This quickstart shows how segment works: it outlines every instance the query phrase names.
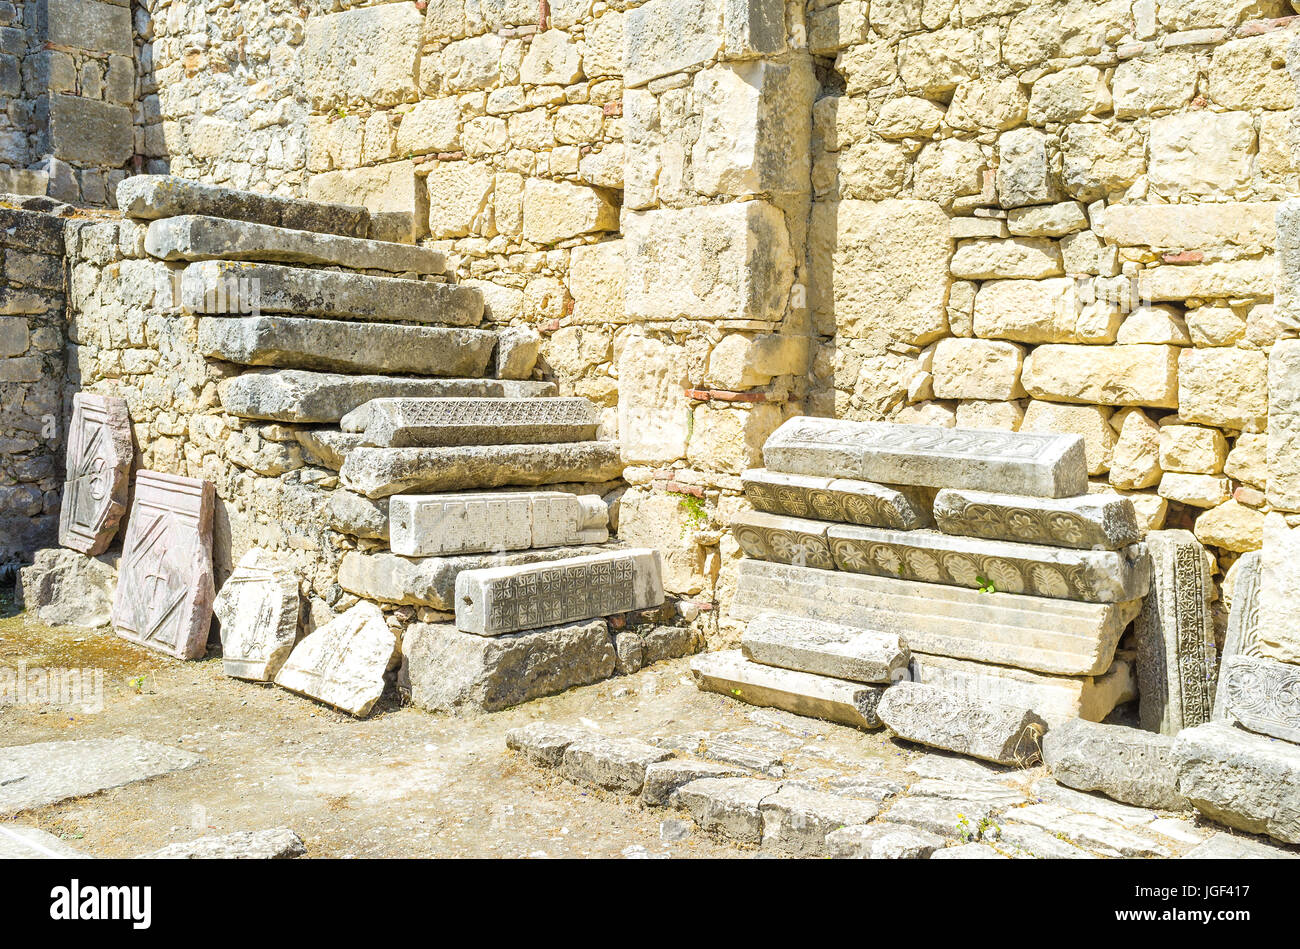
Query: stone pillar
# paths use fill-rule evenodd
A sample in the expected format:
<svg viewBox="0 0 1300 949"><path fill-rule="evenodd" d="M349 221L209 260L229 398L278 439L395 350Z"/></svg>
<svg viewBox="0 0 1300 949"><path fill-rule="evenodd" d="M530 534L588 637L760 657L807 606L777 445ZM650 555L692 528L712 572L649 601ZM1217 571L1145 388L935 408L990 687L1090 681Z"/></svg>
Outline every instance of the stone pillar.
<svg viewBox="0 0 1300 949"><path fill-rule="evenodd" d="M626 13L624 62L625 182L623 230L626 260L624 307L630 324L615 338L619 386L619 431L631 486L621 501L620 537L663 550L665 590L707 608L725 607L739 550L723 530L741 502L739 474L761 464L760 446L785 417L801 412L809 359L805 251L810 195L809 143L816 78L803 38L802 5L775 0L653 0Z"/></svg>

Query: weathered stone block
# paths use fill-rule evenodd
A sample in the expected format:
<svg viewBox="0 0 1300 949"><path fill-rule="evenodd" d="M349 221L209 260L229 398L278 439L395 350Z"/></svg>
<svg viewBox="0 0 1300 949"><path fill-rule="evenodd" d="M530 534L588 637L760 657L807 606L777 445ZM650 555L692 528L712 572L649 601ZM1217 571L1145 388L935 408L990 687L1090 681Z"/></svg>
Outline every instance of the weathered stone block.
<svg viewBox="0 0 1300 949"><path fill-rule="evenodd" d="M1027 709L972 699L941 688L910 682L901 682L887 689L878 710L882 721L901 738L911 741L1002 764L1030 764L1039 758L1039 740L1047 729L1046 722Z"/></svg>
<svg viewBox="0 0 1300 949"><path fill-rule="evenodd" d="M842 827L861 825L875 818L881 812L878 805L828 792L806 789L787 784L781 786L777 793L763 799L759 807L763 817L762 848L786 855L800 857L826 854L826 836Z"/></svg>
<svg viewBox="0 0 1300 949"><path fill-rule="evenodd" d="M746 773L743 769L715 762L684 759L673 759L651 763L646 767L641 795L642 801L651 806L665 806L675 802L677 790L693 781L708 778L730 778L743 777Z"/></svg>
<svg viewBox="0 0 1300 949"><path fill-rule="evenodd" d="M525 183L523 201L523 234L526 239L541 244L548 244L590 233L618 230L619 218L617 205L600 190L588 186L564 182L553 182L530 178Z"/></svg>
<svg viewBox="0 0 1300 949"><path fill-rule="evenodd" d="M47 625L97 628L110 624L113 599L117 581L117 571L107 557L93 558L69 549L49 547L35 551L32 565L20 567L16 595L18 608L28 610Z"/></svg>
<svg viewBox="0 0 1300 949"><path fill-rule="evenodd" d="M1107 242L1125 246L1147 247L1159 251L1176 251L1230 244L1250 252L1258 252L1272 248L1276 239L1275 219L1280 205L1273 202L1248 203L1117 205L1106 208L1104 230Z"/></svg>
<svg viewBox="0 0 1300 949"><path fill-rule="evenodd" d="M1052 203L1060 199L1059 187L1052 172L1049 161L1046 134L1033 129L1023 128L1003 133L998 140L999 163L996 175L996 185L999 203L1005 208Z"/></svg>
<svg viewBox="0 0 1300 949"><path fill-rule="evenodd" d="M1151 124L1148 175L1151 185L1159 194L1169 197L1188 195L1221 197L1243 194L1250 179L1250 155L1255 138L1253 123L1249 112L1213 112L1201 110L1153 119Z"/></svg>
<svg viewBox="0 0 1300 949"><path fill-rule="evenodd" d="M560 492L498 492L437 495L396 495L389 501L391 549L401 556L437 556L606 542L607 508L598 495L577 496Z"/></svg>
<svg viewBox="0 0 1300 949"><path fill-rule="evenodd" d="M303 53L304 89L318 111L328 111L348 105L382 108L413 100L416 95L424 14L413 6L404 4L383 4L311 17L307 22Z"/></svg>
<svg viewBox="0 0 1300 949"><path fill-rule="evenodd" d="M798 714L868 729L880 727L875 708L885 688L877 685L868 685L759 664L746 659L739 650L703 654L691 660L691 670L700 689L719 693L755 705L777 708Z"/></svg>
<svg viewBox="0 0 1300 949"><path fill-rule="evenodd" d="M400 661L397 639L389 629L379 608L371 603L361 602L317 629L298 643L273 680L282 687L318 700L358 717L366 717L384 692L385 674Z"/></svg>
<svg viewBox="0 0 1300 949"><path fill-rule="evenodd" d="M220 624L223 670L229 676L257 681L271 681L287 659L297 638L299 613L298 581L292 570L275 563L265 551L254 547L245 554L222 586L213 603L213 611Z"/></svg>
<svg viewBox="0 0 1300 949"><path fill-rule="evenodd" d="M415 174L416 166L411 159L372 166L332 171L312 175L307 182L308 197L314 202L330 202L351 206L361 206L366 222L365 229L355 235L385 241L413 242L428 232L428 193L424 184Z"/></svg>
<svg viewBox="0 0 1300 949"><path fill-rule="evenodd" d="M924 830L886 821L871 824L843 826L826 835L825 844L829 856L841 859L925 859L946 846L947 839Z"/></svg>
<svg viewBox="0 0 1300 949"><path fill-rule="evenodd" d="M950 265L953 275L963 279L982 280L1012 278L1035 280L1060 276L1064 272L1060 247L1056 241L1038 238L1017 237L1004 240L980 240L965 242L959 245Z"/></svg>
<svg viewBox="0 0 1300 949"><path fill-rule="evenodd" d="M764 611L773 611L899 634L915 652L955 657L1061 675L1103 675L1111 667L1119 637L1137 613L1140 604L1092 604L999 592L987 594L964 588L785 565L747 559L740 562L731 618L741 623Z"/></svg>
<svg viewBox="0 0 1300 949"><path fill-rule="evenodd" d="M780 786L777 782L743 777L739 778L702 778L689 782L678 789L676 797L677 805L688 812L702 830L741 843L758 845L762 840L763 818L761 807L763 801L776 793Z"/></svg>
<svg viewBox="0 0 1300 949"><path fill-rule="evenodd" d="M556 768L562 763L564 752L569 745L592 734L588 729L544 721L534 721L506 733L506 747L523 754L533 763L541 767Z"/></svg>
<svg viewBox="0 0 1300 949"><path fill-rule="evenodd" d="M401 650L406 660L412 703L425 710L448 712L496 711L607 678L614 673L615 657L605 621L601 620L532 630L495 637L484 637L459 631L452 624L415 624L407 627Z"/></svg>
<svg viewBox="0 0 1300 949"><path fill-rule="evenodd" d="M783 424L763 446L766 468L785 472L850 478L894 484L998 490L1035 496L1066 497L1085 493L1087 479L1082 439L1072 435L1000 432L988 430L942 429L926 426L847 421L799 416Z"/></svg>
<svg viewBox="0 0 1300 949"><path fill-rule="evenodd" d="M1069 548L1117 550L1140 541L1143 537L1131 500L1116 496L1090 495L1061 499L1044 499L957 489L944 489L935 497L934 512L938 528L946 533Z"/></svg>
<svg viewBox="0 0 1300 949"><path fill-rule="evenodd" d="M760 469L749 469L742 474L742 482L747 497L756 510L769 513L909 530L929 526L931 519L928 503L921 491L847 479L825 478Z"/></svg>
<svg viewBox="0 0 1300 949"><path fill-rule="evenodd" d="M585 398L557 398L544 399L450 398L391 398L371 400L344 416L339 424L344 432L364 433L362 444L383 447L443 447L448 446L578 442L594 439L600 424L596 406Z"/></svg>
<svg viewBox="0 0 1300 949"><path fill-rule="evenodd" d="M1117 725L1107 725L1075 719L1054 725L1043 740L1043 759L1048 769L1060 784L1085 791L1098 791L1116 800L1137 806L1167 810L1182 810L1188 803L1178 791L1176 771L1171 753L1173 737Z"/></svg>
<svg viewBox="0 0 1300 949"><path fill-rule="evenodd" d="M623 794L639 794L643 787L647 768L651 765L672 758L672 752L634 740L592 735L573 742L565 750L560 770L564 777L577 784L588 785Z"/></svg>
<svg viewBox="0 0 1300 949"><path fill-rule="evenodd" d="M1267 499L1272 506L1284 511L1300 511L1300 339L1283 339L1274 344L1268 361L1267 429Z"/></svg>
<svg viewBox="0 0 1300 949"><path fill-rule="evenodd" d="M619 446L614 442L591 441L555 444L468 446L449 448L384 448L360 447L350 451L339 472L342 485L374 499L404 492L427 492L564 483L599 483L617 479L625 468L619 457Z"/></svg>
<svg viewBox="0 0 1300 949"><path fill-rule="evenodd" d="M43 132L45 151L64 161L85 165L113 168L125 164L134 151L134 142L131 109L80 96L56 94L38 101L37 111L48 110L47 125Z"/></svg>
<svg viewBox="0 0 1300 949"><path fill-rule="evenodd" d="M858 682L890 684L905 675L909 659L908 647L898 635L768 612L757 614L748 624L741 640L742 649L746 658L765 665Z"/></svg>
<svg viewBox="0 0 1300 949"><path fill-rule="evenodd" d="M1300 745L1300 666L1261 657L1238 655L1225 657L1219 673L1218 691L1223 694L1223 708L1226 718L1237 722L1251 731Z"/></svg>
<svg viewBox="0 0 1300 949"><path fill-rule="evenodd" d="M692 412L684 392L690 385L689 371L680 348L668 346L658 340L635 336L625 343L618 361L619 373L618 424L623 459L629 463L666 464L685 457L692 428Z"/></svg>
<svg viewBox="0 0 1300 949"><path fill-rule="evenodd" d="M493 333L475 329L336 321L311 318L273 317L201 318L197 343L203 355L243 365L338 371L445 374L449 376L472 377L484 373L496 342Z"/></svg>
<svg viewBox="0 0 1300 949"><path fill-rule="evenodd" d="M1229 348L1182 350L1178 363L1178 399L1179 417L1183 421L1248 431L1260 431L1264 429L1269 411L1268 356L1261 352Z"/></svg>
<svg viewBox="0 0 1300 949"><path fill-rule="evenodd" d="M1023 397L1025 392L1019 381L1025 350L1014 343L979 339L954 338L942 339L935 348L933 364L933 390L936 398L976 399L1006 401Z"/></svg>
<svg viewBox="0 0 1300 949"><path fill-rule="evenodd" d="M119 522L126 510L128 477L134 452L130 420L125 399L79 391L72 397L73 411L66 444L66 477L59 521L59 543L91 557L106 550L116 534Z"/></svg>
<svg viewBox="0 0 1300 949"><path fill-rule="evenodd" d="M126 56L134 54L130 6L98 0L44 0L35 5L35 21L44 41L59 47L71 47L93 53L113 53Z"/></svg>
<svg viewBox="0 0 1300 949"><path fill-rule="evenodd" d="M1079 345L1044 345L1036 348L1026 356L1022 371L1022 383L1031 396L1045 400L1126 406L1179 407L1179 347L1170 346L1136 345L1106 347Z"/></svg>
<svg viewBox="0 0 1300 949"><path fill-rule="evenodd" d="M721 54L724 43L724 0L651 0L651 2L628 12L625 22L624 80L629 87L641 86L654 79L706 63Z"/></svg>

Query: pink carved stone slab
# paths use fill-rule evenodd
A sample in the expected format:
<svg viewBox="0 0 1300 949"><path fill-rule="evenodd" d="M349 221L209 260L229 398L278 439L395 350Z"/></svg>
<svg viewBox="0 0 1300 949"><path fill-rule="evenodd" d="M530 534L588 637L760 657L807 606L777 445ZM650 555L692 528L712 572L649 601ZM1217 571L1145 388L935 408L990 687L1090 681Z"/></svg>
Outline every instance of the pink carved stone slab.
<svg viewBox="0 0 1300 949"><path fill-rule="evenodd" d="M113 611L113 624L119 636L181 659L198 659L205 654L215 593L212 563L212 529L215 494L212 482L143 470L136 474L134 500L126 532Z"/></svg>
<svg viewBox="0 0 1300 949"><path fill-rule="evenodd" d="M113 540L126 507L128 479L133 453L130 423L126 402L118 397L79 392L73 396L73 410L66 451L66 479L60 513L59 544L91 556L102 553Z"/></svg>

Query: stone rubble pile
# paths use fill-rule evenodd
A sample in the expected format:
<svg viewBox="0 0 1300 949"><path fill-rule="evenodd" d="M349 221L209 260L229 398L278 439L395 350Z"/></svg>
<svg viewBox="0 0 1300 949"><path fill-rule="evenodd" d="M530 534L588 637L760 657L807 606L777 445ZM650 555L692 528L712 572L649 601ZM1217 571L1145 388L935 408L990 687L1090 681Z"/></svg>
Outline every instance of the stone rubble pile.
<svg viewBox="0 0 1300 949"><path fill-rule="evenodd" d="M884 724L909 740L1003 763L1032 761L1048 724L1080 717L1097 722L1135 696L1133 651L1120 643L1152 583L1152 565L1131 503L1125 498L1088 495L1083 445L1080 436L956 429L796 417L777 430L763 447L766 468L747 471L742 480L754 510L733 517L732 530L747 559L741 562L732 616L748 623L739 651L698 656L692 665L701 688L869 729Z"/></svg>

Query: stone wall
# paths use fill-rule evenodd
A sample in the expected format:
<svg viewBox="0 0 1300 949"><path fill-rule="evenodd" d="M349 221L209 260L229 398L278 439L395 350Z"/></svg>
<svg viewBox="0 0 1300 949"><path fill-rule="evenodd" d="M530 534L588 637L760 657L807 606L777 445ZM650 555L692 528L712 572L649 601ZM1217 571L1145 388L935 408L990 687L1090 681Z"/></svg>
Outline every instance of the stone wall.
<svg viewBox="0 0 1300 949"><path fill-rule="evenodd" d="M30 559L35 551L56 544L58 507L62 483L64 348L64 310L63 219L52 215L0 207L0 407L0 564Z"/></svg>

